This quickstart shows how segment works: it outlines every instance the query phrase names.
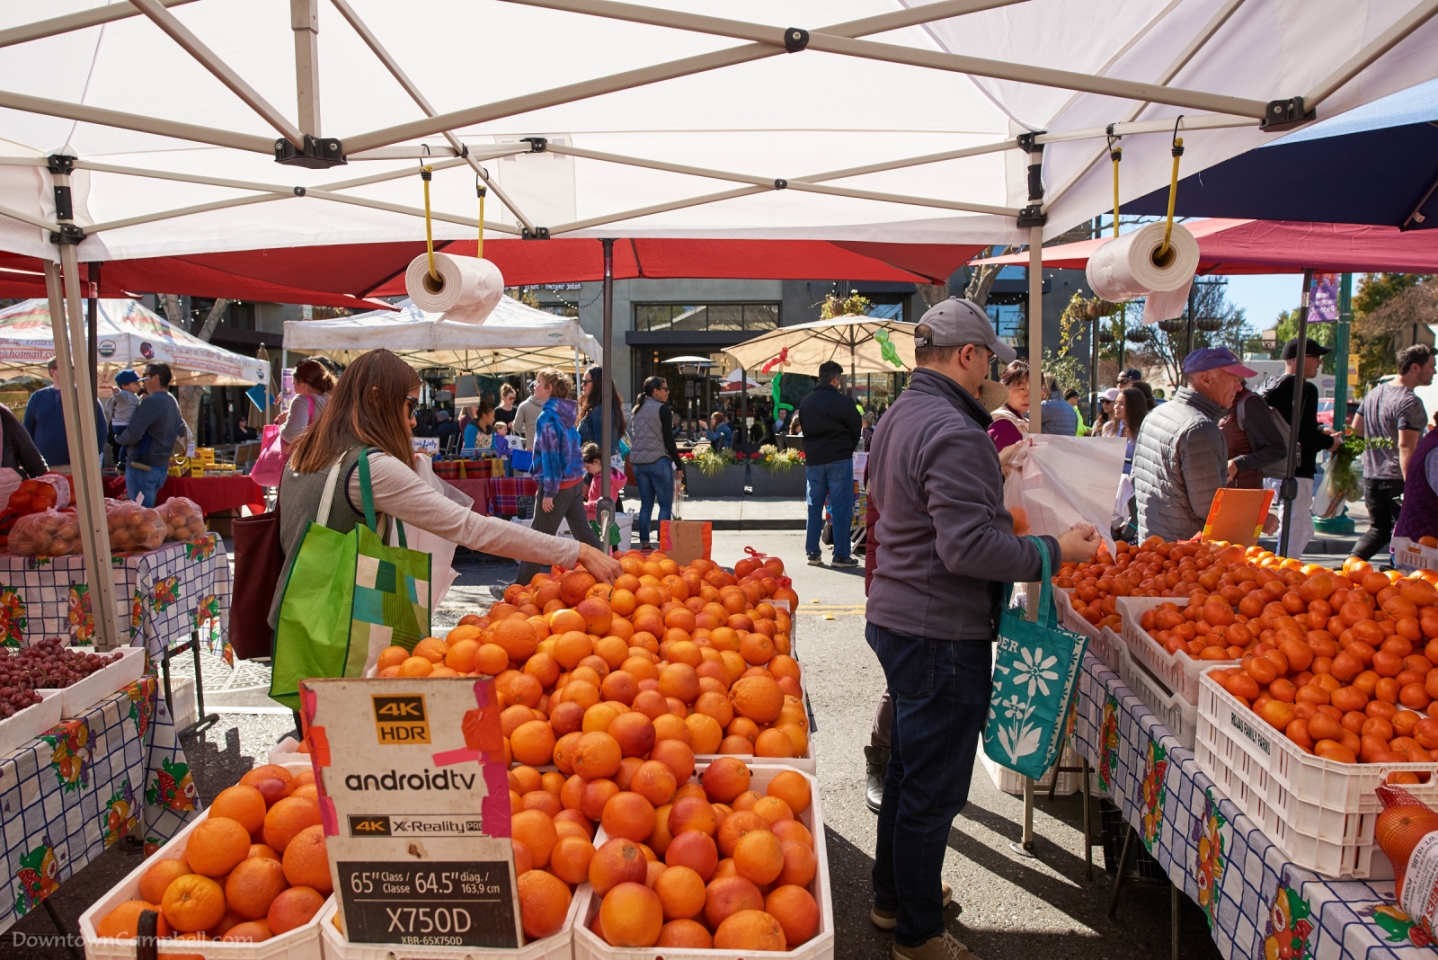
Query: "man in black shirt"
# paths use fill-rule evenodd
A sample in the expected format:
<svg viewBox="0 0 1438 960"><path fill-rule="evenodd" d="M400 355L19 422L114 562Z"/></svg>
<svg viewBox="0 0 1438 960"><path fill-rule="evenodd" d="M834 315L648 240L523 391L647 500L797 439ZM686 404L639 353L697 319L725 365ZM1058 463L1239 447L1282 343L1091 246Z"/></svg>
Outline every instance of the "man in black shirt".
<svg viewBox="0 0 1438 960"><path fill-rule="evenodd" d="M1288 557L1300 558L1314 534L1312 507L1316 459L1319 453L1337 449L1342 442L1342 436L1325 431L1317 421L1318 389L1308 380L1317 374L1323 356L1332 349L1309 339L1305 350L1303 406L1298 427L1299 454L1295 472L1298 491L1291 510L1292 529L1289 535ZM1295 338L1285 345L1283 356L1286 366L1286 375L1269 383L1262 392L1265 400L1286 422L1291 420L1293 408L1293 385L1296 379L1298 343ZM1267 488L1278 491L1282 481L1270 478L1264 481Z"/></svg>
<svg viewBox="0 0 1438 960"><path fill-rule="evenodd" d="M852 558L850 529L854 502L852 456L861 436L861 419L854 401L838 390L844 369L835 361L824 361L818 369L818 385L802 400L797 415L803 425L807 488L806 554L810 565L822 565L820 546L823 510L826 497L833 516L833 567L857 567L857 562Z"/></svg>

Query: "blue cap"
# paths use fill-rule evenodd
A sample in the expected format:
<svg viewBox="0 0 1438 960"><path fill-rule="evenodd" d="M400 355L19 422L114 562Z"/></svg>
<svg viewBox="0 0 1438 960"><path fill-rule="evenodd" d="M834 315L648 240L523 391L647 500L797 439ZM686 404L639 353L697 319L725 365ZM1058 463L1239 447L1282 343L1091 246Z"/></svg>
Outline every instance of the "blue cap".
<svg viewBox="0 0 1438 960"><path fill-rule="evenodd" d="M1183 373L1189 374L1221 369L1243 378L1258 376L1257 372L1243 365L1235 355L1228 348L1220 347L1196 349L1184 358Z"/></svg>
<svg viewBox="0 0 1438 960"><path fill-rule="evenodd" d="M136 372L131 369L125 369L118 372L113 381L120 386L124 386L133 383L137 383L141 381L140 377Z"/></svg>

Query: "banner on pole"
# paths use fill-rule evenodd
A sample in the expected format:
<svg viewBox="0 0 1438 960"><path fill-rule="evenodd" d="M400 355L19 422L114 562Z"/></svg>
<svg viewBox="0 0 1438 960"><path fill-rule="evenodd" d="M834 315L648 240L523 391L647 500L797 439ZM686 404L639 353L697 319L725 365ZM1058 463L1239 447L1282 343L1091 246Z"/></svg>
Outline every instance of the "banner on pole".
<svg viewBox="0 0 1438 960"><path fill-rule="evenodd" d="M1338 273L1315 274L1310 298L1309 323L1326 323L1337 322L1339 315L1338 299L1340 279Z"/></svg>

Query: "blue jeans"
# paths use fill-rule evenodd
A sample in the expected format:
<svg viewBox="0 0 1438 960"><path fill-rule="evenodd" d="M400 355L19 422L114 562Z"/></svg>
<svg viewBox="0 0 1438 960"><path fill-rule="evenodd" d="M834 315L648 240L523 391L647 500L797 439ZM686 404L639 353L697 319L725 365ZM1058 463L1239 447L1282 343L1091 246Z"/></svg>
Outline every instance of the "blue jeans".
<svg viewBox="0 0 1438 960"><path fill-rule="evenodd" d="M155 508L157 495L169 475L165 468L155 467L148 471L142 470L130 465L125 468L126 496L128 500L134 501L137 494L143 494L142 506Z"/></svg>
<svg viewBox="0 0 1438 960"><path fill-rule="evenodd" d="M645 464L632 464L640 495L640 507L637 523L641 544L651 544L650 526L652 508L657 499L659 506L659 521L671 519L674 488L676 476L673 462L667 456L653 462Z"/></svg>
<svg viewBox="0 0 1438 960"><path fill-rule="evenodd" d="M820 539L823 522L823 507L827 497L833 518L833 559L848 559L850 555L850 532L854 504L852 459L845 459L833 463L806 467L807 493L806 552L811 558L820 554Z"/></svg>
<svg viewBox="0 0 1438 960"><path fill-rule="evenodd" d="M900 635L869 622L865 636L884 669L893 710L889 761L878 822L873 884L876 907L897 911L896 943L913 948L943 934L941 874L951 823L966 804L979 737L986 719L991 687L991 644L977 641L945 641Z"/></svg>

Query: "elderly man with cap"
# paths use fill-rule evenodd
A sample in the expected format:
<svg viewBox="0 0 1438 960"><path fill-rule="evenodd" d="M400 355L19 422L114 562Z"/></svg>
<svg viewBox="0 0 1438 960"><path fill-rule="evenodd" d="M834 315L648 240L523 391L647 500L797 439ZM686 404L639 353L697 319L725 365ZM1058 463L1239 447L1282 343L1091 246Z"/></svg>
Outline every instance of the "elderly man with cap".
<svg viewBox="0 0 1438 960"><path fill-rule="evenodd" d="M991 359L1013 361L1016 351L999 340L983 310L970 301L951 298L926 311L914 331L915 367L910 384L878 423L868 461L869 495L876 509L877 557L866 608L866 638L883 668L892 702L890 749L877 830L871 922L896 933L890 955L898 960L968 960L974 956L944 929L941 872L951 823L966 803L978 742L988 711L993 650L1004 582L1038 580L1042 561L1033 541L1013 535L1013 519L1003 505L1003 482L998 453L986 431L991 418L980 398ZM1043 538L1052 561L1092 558L1100 542L1093 526L1080 523L1057 538Z"/></svg>
<svg viewBox="0 0 1438 960"><path fill-rule="evenodd" d="M1136 443L1131 474L1137 502L1139 540L1154 534L1168 541L1189 539L1202 530L1216 492L1227 483L1229 469L1226 443L1217 421L1234 401L1246 378L1257 376L1255 371L1244 366L1227 347L1196 349L1185 358L1183 368L1190 385L1177 389L1173 399L1148 413Z"/></svg>
<svg viewBox="0 0 1438 960"><path fill-rule="evenodd" d="M1317 419L1319 391L1310 380L1317 375L1323 357L1332 349L1309 339L1306 344L1303 379L1303 399L1298 428L1299 457L1295 471L1296 494L1292 507L1292 527L1288 539L1288 557L1301 557L1315 530L1311 513L1317 457L1319 453L1338 449L1343 441L1341 434L1334 434L1322 428ZM1285 422L1290 422L1293 414L1293 385L1297 379L1298 342L1293 338L1284 347L1285 374L1266 383L1260 391L1264 399ZM1264 486L1280 492L1282 480L1269 478L1264 481ZM1275 506L1282 506L1276 499Z"/></svg>

